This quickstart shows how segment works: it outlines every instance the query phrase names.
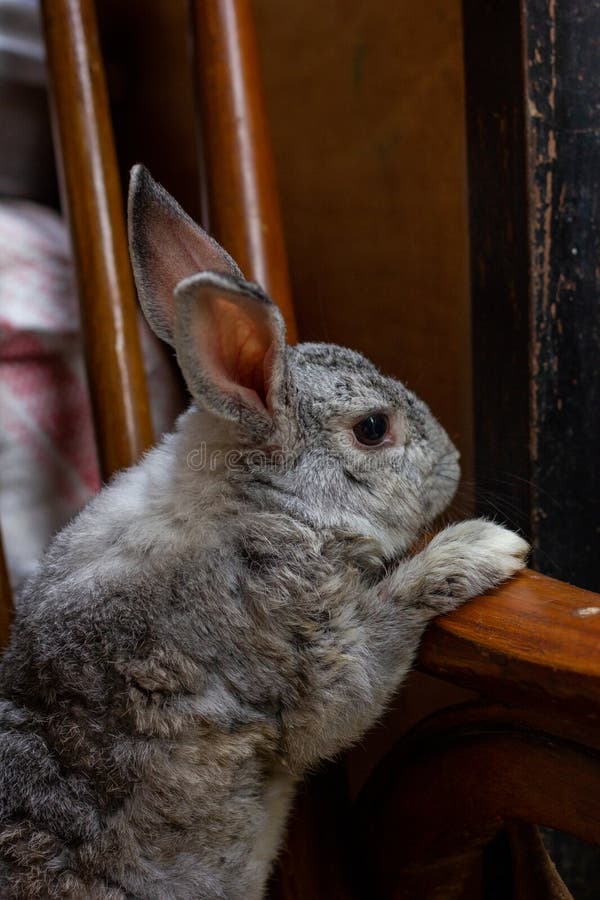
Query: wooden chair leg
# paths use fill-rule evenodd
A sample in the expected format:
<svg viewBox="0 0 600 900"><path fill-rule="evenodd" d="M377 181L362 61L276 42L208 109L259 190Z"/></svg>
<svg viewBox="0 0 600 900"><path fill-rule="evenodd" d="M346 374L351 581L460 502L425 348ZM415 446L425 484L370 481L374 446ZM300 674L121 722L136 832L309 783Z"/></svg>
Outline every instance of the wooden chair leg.
<svg viewBox="0 0 600 900"><path fill-rule="evenodd" d="M514 888L514 900L574 900L559 874L546 849L536 826L528 823L516 822L508 825Z"/></svg>

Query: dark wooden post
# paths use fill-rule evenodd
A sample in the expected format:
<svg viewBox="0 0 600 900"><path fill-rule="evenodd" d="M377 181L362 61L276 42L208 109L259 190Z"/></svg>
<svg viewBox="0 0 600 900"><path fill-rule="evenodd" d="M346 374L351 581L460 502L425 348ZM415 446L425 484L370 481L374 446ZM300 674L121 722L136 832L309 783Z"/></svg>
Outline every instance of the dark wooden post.
<svg viewBox="0 0 600 900"><path fill-rule="evenodd" d="M532 318L531 377L533 521L538 567L584 586L600 588L600 233L598 228L600 213L600 2L596 0L570 0L563 2L532 0L527 4L528 83L528 118L532 249L531 314Z"/></svg>
<svg viewBox="0 0 600 900"><path fill-rule="evenodd" d="M598 228L600 194L600 0L464 0L464 18L471 229L476 441L476 462L481 510L494 515L498 507L533 538L535 568L592 589L600 586L600 235Z"/></svg>

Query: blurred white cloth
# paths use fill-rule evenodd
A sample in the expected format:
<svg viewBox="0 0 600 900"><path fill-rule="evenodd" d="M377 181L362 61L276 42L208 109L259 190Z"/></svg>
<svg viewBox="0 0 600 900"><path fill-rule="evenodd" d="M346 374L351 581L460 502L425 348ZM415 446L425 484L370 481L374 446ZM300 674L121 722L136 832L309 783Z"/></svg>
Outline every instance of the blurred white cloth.
<svg viewBox="0 0 600 900"><path fill-rule="evenodd" d="M9 572L15 587L32 572L52 535L72 517L100 486L88 391L81 350L78 307L68 234L61 218L53 210L18 199L0 201L0 519ZM3 127L0 143L0 197L52 199L55 183L47 106L45 57L40 20L39 0L0 0L0 119ZM163 347L140 319L142 343L156 435L170 428L179 408L179 388Z"/></svg>
<svg viewBox="0 0 600 900"><path fill-rule="evenodd" d="M68 235L62 219L51 210L21 201L0 201L0 518L10 577L16 587L33 571L51 536L87 502L100 485L89 399L80 341L78 308ZM140 315L140 330L156 435L170 429L179 409L179 388L164 347L153 336Z"/></svg>

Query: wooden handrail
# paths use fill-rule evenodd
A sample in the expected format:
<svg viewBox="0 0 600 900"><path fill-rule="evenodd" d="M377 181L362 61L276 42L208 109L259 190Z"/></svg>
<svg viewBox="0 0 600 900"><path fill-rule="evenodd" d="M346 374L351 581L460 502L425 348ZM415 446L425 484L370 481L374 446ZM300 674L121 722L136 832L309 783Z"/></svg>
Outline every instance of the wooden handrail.
<svg viewBox="0 0 600 900"><path fill-rule="evenodd" d="M487 595L471 601L452 613L435 620L426 633L419 653L418 666L421 670L457 684L504 699L525 699L534 706L564 704L571 710L597 714L600 704L600 595L565 584L532 571L527 570Z"/></svg>
<svg viewBox="0 0 600 900"><path fill-rule="evenodd" d="M255 34L249 0L191 0L192 21L195 50L195 82L198 97L203 163L203 177L209 222L203 222L237 262L246 276L261 284L279 306L286 321L288 342L293 343L297 340L296 325L268 126L264 107Z"/></svg>
<svg viewBox="0 0 600 900"><path fill-rule="evenodd" d="M136 319L136 300L127 247L121 191L93 0L43 0L42 9L45 33L55 145L64 211L68 216L78 279L85 353L102 473L106 479L116 470L132 464L153 441L153 436Z"/></svg>

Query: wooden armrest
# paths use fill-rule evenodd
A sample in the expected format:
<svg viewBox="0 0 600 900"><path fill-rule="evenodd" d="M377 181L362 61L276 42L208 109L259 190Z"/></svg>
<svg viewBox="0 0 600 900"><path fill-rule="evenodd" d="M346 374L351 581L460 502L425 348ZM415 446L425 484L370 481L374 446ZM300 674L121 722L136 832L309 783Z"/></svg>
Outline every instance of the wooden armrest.
<svg viewBox="0 0 600 900"><path fill-rule="evenodd" d="M526 569L516 577L488 595L471 601L452 613L434 620L424 638L418 660L418 669L478 691L509 699L538 703L568 704L568 709L597 714L600 703L600 595L555 580Z"/></svg>

